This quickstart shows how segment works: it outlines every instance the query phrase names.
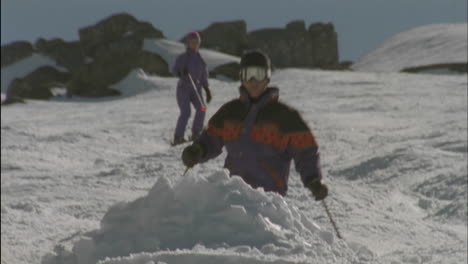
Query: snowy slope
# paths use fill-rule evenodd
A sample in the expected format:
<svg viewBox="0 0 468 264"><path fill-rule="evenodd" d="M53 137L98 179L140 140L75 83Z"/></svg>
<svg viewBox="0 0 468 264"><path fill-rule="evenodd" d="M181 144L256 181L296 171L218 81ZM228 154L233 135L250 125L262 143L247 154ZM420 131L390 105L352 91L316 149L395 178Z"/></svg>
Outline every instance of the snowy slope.
<svg viewBox="0 0 468 264"><path fill-rule="evenodd" d="M466 23L463 24L437 24L418 27L408 31L400 33L383 42L379 47L360 58L352 65L352 69L360 71L385 72L397 72L405 68L436 64L457 63L468 63L467 36L468 29Z"/></svg>
<svg viewBox="0 0 468 264"><path fill-rule="evenodd" d="M107 256L106 264L197 263L378 263L404 264L433 263L467 263L467 231L467 81L465 76L425 76L391 73L331 72L288 69L274 72L272 83L280 87L281 99L300 110L316 136L321 149L323 172L332 192L327 201L345 240L337 239L323 209L302 186L297 173L292 169L288 196L284 197L252 189L236 178L228 178L222 168L224 154L211 162L197 166L184 177L180 157L183 146L171 148L168 142L172 136L178 111L175 101L176 78L163 78L134 71L116 87L131 94L120 99L31 101L26 104L3 107L1 113L1 194L2 257L15 264L50 264L57 254L63 258L57 263L95 263L90 260ZM237 83L210 80L214 98L207 112L208 118L226 101L237 96Z"/></svg>
<svg viewBox="0 0 468 264"><path fill-rule="evenodd" d="M137 69L113 87L123 92L124 96L110 99L57 98L51 101L29 101L25 104L1 107L1 186L2 262L20 264L70 264L95 263L98 258L104 264L211 263L283 264L288 263L378 263L404 264L467 263L467 231L467 76L424 76L393 73L334 72L289 69L275 71L271 83L280 87L280 99L299 109L316 136L321 149L323 173L332 191L327 201L345 240L337 239L321 204L314 201L302 185L292 166L288 197L252 189L237 178L228 178L222 167L224 154L211 162L197 166L185 175L180 157L183 146L169 147L178 112L174 96L177 79L151 76ZM224 102L238 96L237 83L209 79L214 98L206 113L209 118ZM163 57L174 59L183 48L182 44L167 42L163 45L148 39L144 47L159 47ZM209 66L218 65L237 58L214 53L202 53ZM19 64L17 71L25 71L30 64Z"/></svg>

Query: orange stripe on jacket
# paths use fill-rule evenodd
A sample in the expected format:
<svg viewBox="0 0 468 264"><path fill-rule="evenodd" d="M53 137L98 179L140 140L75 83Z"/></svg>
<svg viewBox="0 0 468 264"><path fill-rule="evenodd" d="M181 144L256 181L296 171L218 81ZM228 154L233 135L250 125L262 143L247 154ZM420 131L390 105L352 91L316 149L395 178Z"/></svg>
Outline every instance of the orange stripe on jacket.
<svg viewBox="0 0 468 264"><path fill-rule="evenodd" d="M252 138L256 141L264 144L268 144L276 147L282 149L286 148L290 144L294 147L301 148L313 146L317 146L315 139L312 134L309 130L297 132L282 132L275 123L271 122L260 122L253 127L252 134Z"/></svg>
<svg viewBox="0 0 468 264"><path fill-rule="evenodd" d="M238 139L240 136L241 125L240 122L226 121L224 121L224 125L222 128L218 128L212 125L208 125L208 133L210 136L223 138L224 141L232 141Z"/></svg>
<svg viewBox="0 0 468 264"><path fill-rule="evenodd" d="M269 123L265 124L255 125L251 134L251 138L255 141L263 144L267 144L282 149L286 148L290 144L294 147L301 148L317 146L316 140L315 139L310 131L298 132L292 132L284 133L279 130L276 125ZM208 125L208 135L216 137L221 137L225 141L232 141L237 139L240 137L241 123L233 121L225 121L223 128L218 128L212 125Z"/></svg>
<svg viewBox="0 0 468 264"><path fill-rule="evenodd" d="M261 167L268 173L278 187L281 188L285 185L285 183L284 181L278 173L265 162L261 162Z"/></svg>

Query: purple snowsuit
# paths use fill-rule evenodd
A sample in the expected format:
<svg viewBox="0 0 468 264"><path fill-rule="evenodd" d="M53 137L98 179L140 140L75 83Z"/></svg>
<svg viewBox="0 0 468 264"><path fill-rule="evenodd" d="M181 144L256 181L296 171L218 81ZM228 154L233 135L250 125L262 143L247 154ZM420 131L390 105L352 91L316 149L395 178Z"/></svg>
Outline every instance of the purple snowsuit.
<svg viewBox="0 0 468 264"><path fill-rule="evenodd" d="M244 88L240 87L241 97L224 104L209 121L207 129L203 131L200 137L196 142L202 146L203 152L201 163L216 157L221 153L223 146L227 149L227 155L224 166L229 170L231 175L237 175L254 188L263 187L265 191L273 191L286 196L288 178L291 160L294 160L296 169L300 175L303 183L322 178L319 161L318 146L310 130L297 111L278 101L278 88L268 88L262 96L254 101L248 95Z"/></svg>
<svg viewBox="0 0 468 264"><path fill-rule="evenodd" d="M180 114L177 123L174 138L183 137L188 120L191 114L191 110L190 103L194 106L196 110L195 116L192 127L192 136L197 137L202 130L205 117L205 113L202 109L202 105L197 96L191 81L187 75L185 75L186 71L190 74L197 88L201 100L203 100L202 87L208 88L208 82L207 65L199 53L188 48L185 52L178 56L172 70L173 75L180 77L177 86L177 102L180 110Z"/></svg>

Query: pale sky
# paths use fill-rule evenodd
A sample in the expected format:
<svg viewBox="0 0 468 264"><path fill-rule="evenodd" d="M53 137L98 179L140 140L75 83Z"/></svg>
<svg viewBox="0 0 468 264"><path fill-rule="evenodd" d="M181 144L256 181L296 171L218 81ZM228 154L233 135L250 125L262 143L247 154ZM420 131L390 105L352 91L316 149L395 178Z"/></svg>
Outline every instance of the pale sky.
<svg viewBox="0 0 468 264"><path fill-rule="evenodd" d="M126 12L141 20L149 22L164 33L167 38L177 40L187 32L193 30L202 30L214 22L229 21L241 19L245 20L249 31L269 27L283 27L292 20L304 20L307 25L318 22L333 23L338 34L340 60L355 60L376 47L394 34L419 26L438 23L467 23L467 0L355 0L351 1L341 0L238 0L234 1L220 0L144 0L137 1L121 0L43 0L37 1L15 0L1 0L1 45L20 40L34 42L40 37L48 39L57 37L69 41L78 39L78 29L95 23L116 12Z"/></svg>

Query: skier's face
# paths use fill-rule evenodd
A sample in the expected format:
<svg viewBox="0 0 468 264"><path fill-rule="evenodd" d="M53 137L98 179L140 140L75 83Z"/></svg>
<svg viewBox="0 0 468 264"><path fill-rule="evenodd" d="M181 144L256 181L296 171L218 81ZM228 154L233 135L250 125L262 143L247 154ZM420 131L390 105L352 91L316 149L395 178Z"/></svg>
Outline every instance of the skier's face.
<svg viewBox="0 0 468 264"><path fill-rule="evenodd" d="M269 80L267 79L260 81L259 81L254 78L251 79L242 83L242 84L245 88L250 96L250 97L254 98L258 98L265 90L269 82Z"/></svg>
<svg viewBox="0 0 468 264"><path fill-rule="evenodd" d="M188 42L188 47L193 50L196 51L197 51L200 45L200 41L197 39L190 39Z"/></svg>

